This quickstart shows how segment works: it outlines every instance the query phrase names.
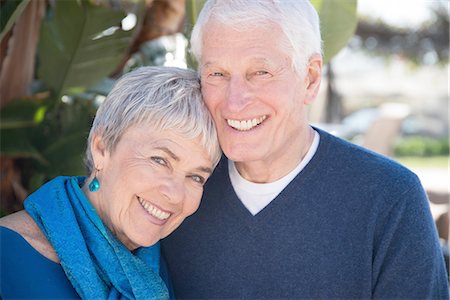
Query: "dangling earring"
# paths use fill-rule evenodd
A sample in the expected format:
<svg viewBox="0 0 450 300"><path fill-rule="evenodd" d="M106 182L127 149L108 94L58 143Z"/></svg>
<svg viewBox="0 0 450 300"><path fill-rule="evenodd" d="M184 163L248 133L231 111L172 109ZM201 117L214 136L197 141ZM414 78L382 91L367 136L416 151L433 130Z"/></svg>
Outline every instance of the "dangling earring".
<svg viewBox="0 0 450 300"><path fill-rule="evenodd" d="M97 175L99 170L96 167L95 175L91 182L90 182L88 187L89 187L90 192L95 192L99 190L100 188L100 183L98 179L97 180Z"/></svg>

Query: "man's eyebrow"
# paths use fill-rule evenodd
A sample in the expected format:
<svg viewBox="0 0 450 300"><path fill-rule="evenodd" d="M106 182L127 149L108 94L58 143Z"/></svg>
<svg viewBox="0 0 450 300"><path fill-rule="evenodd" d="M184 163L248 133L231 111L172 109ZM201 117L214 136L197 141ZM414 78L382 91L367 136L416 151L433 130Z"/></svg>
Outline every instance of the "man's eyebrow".
<svg viewBox="0 0 450 300"><path fill-rule="evenodd" d="M155 148L164 152L170 156L170 157L176 161L180 161L180 158L172 152L169 148L165 147L157 147Z"/></svg>
<svg viewBox="0 0 450 300"><path fill-rule="evenodd" d="M215 65L215 62L213 61L208 61L206 62L200 66L201 68L201 69L210 67Z"/></svg>

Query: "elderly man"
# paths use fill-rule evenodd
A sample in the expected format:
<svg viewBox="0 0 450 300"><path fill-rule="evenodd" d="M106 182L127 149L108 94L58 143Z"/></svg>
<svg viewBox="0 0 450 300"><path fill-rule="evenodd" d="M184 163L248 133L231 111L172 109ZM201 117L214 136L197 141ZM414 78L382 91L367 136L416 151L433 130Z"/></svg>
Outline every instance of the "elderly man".
<svg viewBox="0 0 450 300"><path fill-rule="evenodd" d="M214 118L221 146L225 155L207 184L201 206L174 234L164 240L162 247L172 278L177 298L347 298L449 298L444 263L425 193L417 176L391 160L337 138L308 124L307 108L315 99L319 89L322 69L321 42L318 15L309 2L302 0L210 0L205 5L194 28L191 40L192 50L198 61L204 100Z"/></svg>

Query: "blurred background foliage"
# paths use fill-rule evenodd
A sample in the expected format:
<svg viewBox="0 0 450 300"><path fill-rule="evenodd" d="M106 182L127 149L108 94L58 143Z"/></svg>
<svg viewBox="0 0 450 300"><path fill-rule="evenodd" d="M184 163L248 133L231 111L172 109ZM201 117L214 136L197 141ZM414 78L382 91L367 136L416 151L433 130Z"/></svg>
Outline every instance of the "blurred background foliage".
<svg viewBox="0 0 450 300"><path fill-rule="evenodd" d="M0 93L1 215L7 214L22 208L23 199L46 181L58 175L85 175L83 160L87 135L98 104L104 99L117 78L137 67L145 65L171 65L195 67L195 62L186 52L187 40L198 13L205 1L201 0L73 0L69 1L47 0L1 0L0 67ZM331 0L313 0L314 4L322 16L325 55L328 60L345 46L356 28L356 0L338 2Z"/></svg>

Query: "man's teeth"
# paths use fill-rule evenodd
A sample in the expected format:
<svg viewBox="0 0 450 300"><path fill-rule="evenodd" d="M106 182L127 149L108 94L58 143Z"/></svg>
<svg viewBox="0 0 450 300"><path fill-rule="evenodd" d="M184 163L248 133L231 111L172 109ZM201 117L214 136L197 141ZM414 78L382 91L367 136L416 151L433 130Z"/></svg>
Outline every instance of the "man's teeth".
<svg viewBox="0 0 450 300"><path fill-rule="evenodd" d="M227 119L227 124L235 129L242 131L247 131L255 127L260 124L265 120L267 116L266 117L265 115L258 118L256 118L249 120L243 120L243 121Z"/></svg>
<svg viewBox="0 0 450 300"><path fill-rule="evenodd" d="M165 212L164 212L159 209L148 202L139 197L138 198L138 199L141 204L148 213L157 218L161 220L165 220L172 214Z"/></svg>

